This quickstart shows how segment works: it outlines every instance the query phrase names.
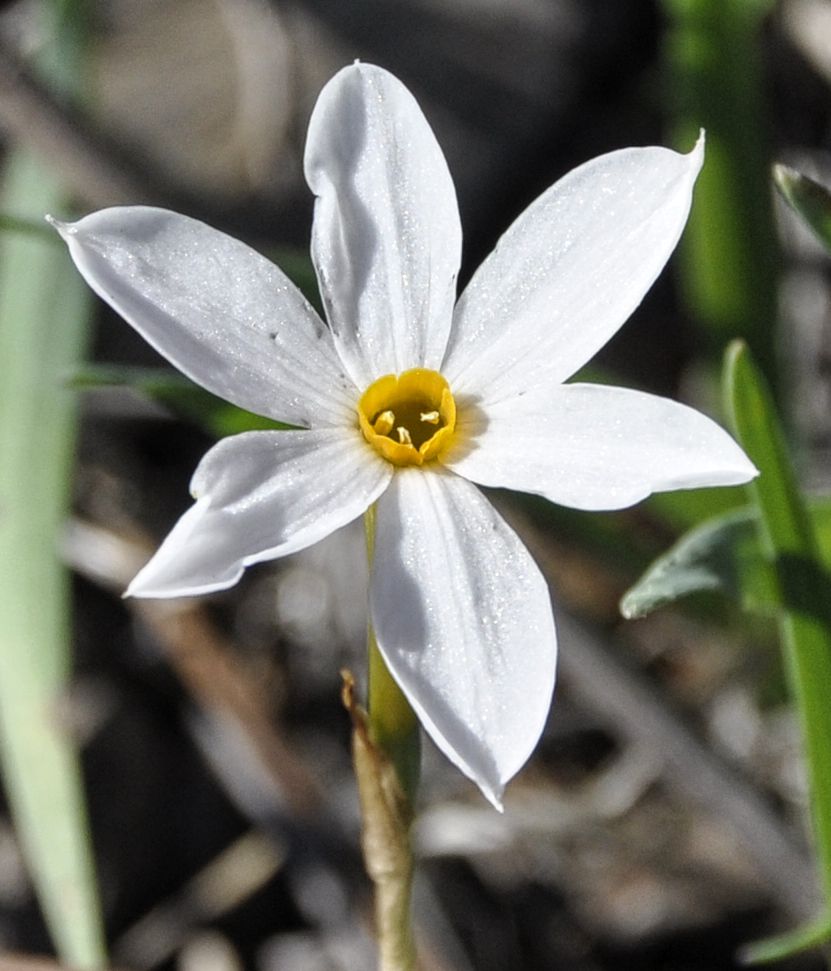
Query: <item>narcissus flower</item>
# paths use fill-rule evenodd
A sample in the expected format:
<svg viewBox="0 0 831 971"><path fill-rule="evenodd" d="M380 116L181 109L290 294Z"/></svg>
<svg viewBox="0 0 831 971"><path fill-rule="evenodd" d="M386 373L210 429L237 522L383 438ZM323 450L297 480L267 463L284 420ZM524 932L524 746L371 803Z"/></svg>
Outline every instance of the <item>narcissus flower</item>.
<svg viewBox="0 0 831 971"><path fill-rule="evenodd" d="M545 724L555 680L556 635L547 585L528 552L476 485L523 490L581 510L611 510L631 505L655 491L746 482L756 471L725 431L693 409L653 395L614 387L564 383L619 329L661 271L684 226L704 150L701 142L686 156L657 146L613 152L577 168L544 193L511 226L453 307L462 236L456 198L444 157L414 98L398 80L378 67L357 64L340 71L323 89L311 118L305 155L305 176L316 198L311 250L329 325L325 324L280 270L245 245L192 219L156 208L111 208L58 227L86 281L162 354L194 381L242 408L301 427L295 431L256 431L224 439L207 453L191 480L195 501L128 589L136 597L176 597L228 588L250 564L283 556L313 544L378 504L369 612L384 660L434 741L498 806L504 785L526 761Z"/></svg>

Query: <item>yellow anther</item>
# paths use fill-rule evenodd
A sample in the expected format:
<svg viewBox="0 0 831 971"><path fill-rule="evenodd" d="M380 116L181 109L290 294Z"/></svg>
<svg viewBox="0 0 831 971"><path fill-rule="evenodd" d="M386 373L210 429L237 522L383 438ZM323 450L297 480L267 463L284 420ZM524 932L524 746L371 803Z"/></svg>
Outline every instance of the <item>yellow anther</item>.
<svg viewBox="0 0 831 971"><path fill-rule="evenodd" d="M359 423L365 439L385 459L398 466L421 465L436 458L449 446L453 439L456 420L456 411L454 399L446 380L437 371L418 368L397 374L386 375L373 382L361 397L358 407Z"/></svg>
<svg viewBox="0 0 831 971"><path fill-rule="evenodd" d="M376 433L383 436L388 435L395 425L395 416L393 410L385 410L379 414L374 423L373 428Z"/></svg>

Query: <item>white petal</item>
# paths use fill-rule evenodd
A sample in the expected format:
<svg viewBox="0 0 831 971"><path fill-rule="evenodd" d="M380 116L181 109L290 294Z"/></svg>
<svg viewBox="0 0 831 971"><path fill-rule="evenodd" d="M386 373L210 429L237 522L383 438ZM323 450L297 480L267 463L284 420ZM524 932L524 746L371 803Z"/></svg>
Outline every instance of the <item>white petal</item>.
<svg viewBox="0 0 831 971"><path fill-rule="evenodd" d="M354 414L355 391L335 352L330 333L303 296L278 268L246 245L198 221L166 210L148 207L122 207L102 210L71 224L54 223L69 246L71 256L90 286L177 368L208 390L250 411L302 426L342 424Z"/></svg>
<svg viewBox="0 0 831 971"><path fill-rule="evenodd" d="M628 389L585 384L573 384L535 391L481 410L474 408L459 417L457 443L443 460L453 471L483 485L503 487L539 494L558 504L586 510L610 510L630 506L656 491L739 484L750 480L758 473L739 446L715 422L691 408L668 399Z"/></svg>
<svg viewBox="0 0 831 971"><path fill-rule="evenodd" d="M310 122L305 155L306 180L316 196L312 250L327 314L340 354L354 381L362 389L380 376L415 367L439 368L451 322L461 244L461 228L453 184L443 154L413 95L394 76L377 67L357 63L340 71L322 90Z"/></svg>
<svg viewBox="0 0 831 971"><path fill-rule="evenodd" d="M537 743L548 715L555 678L556 638L549 594L545 581L524 546L475 486L447 473L411 469L398 472L377 506L376 548L371 581L371 616L382 655L424 726L441 750L480 787L498 809L504 784L521 768Z"/></svg>
<svg viewBox="0 0 831 971"><path fill-rule="evenodd" d="M489 258L479 268L458 303L443 370L455 393L477 394L485 401L495 401L541 382L561 382L575 373L615 333L635 309L663 267L676 244L687 219L693 185L703 161L703 140L687 156L659 147L626 149L602 156L572 171L538 198L508 229Z"/></svg>
<svg viewBox="0 0 831 971"><path fill-rule="evenodd" d="M327 429L311 431L273 432L249 432L223 440L205 455L194 476L190 488L197 502L178 522L153 558L134 579L126 594L144 597L187 596L226 588L236 583L247 565L287 555L313 544L362 514L381 494L391 478L391 466L378 456L353 430Z"/></svg>

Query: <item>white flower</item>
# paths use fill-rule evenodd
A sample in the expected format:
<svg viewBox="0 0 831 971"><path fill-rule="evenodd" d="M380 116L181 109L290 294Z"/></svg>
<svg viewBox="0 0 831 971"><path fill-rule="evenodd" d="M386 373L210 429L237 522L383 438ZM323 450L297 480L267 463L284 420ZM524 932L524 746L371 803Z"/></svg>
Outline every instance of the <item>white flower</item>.
<svg viewBox="0 0 831 971"><path fill-rule="evenodd" d="M654 491L745 482L756 471L728 434L698 412L660 397L613 387L564 383L621 327L662 269L684 226L704 150L701 141L688 156L657 147L617 151L583 165L552 186L516 220L453 307L462 236L454 188L441 150L413 97L399 81L378 67L358 64L343 69L323 89L310 122L305 157L305 175L316 198L311 250L328 319L327 327L281 271L246 246L190 218L156 208L112 208L58 227L86 281L172 363L197 383L245 409L300 426L302 431L245 433L222 441L206 454L192 480L194 503L127 591L134 596L167 597L205 593L234 585L247 565L289 554L315 543L377 504L376 548L371 580L370 617L388 667L437 745L499 806L504 785L524 764L543 730L555 681L556 636L547 586L530 554L474 484L528 491L579 509L616 509L635 503Z"/></svg>

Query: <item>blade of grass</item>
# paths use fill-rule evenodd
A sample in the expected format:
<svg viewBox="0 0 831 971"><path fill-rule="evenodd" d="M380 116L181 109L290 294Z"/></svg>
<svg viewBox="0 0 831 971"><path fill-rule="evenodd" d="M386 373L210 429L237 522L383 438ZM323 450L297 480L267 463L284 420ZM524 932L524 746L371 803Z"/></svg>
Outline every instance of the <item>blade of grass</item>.
<svg viewBox="0 0 831 971"><path fill-rule="evenodd" d="M69 677L71 640L69 577L58 560L58 539L70 500L76 425L75 395L66 386L67 376L77 367L86 342L90 303L87 291L60 249L42 236L17 232L0 234L0 359L4 374L0 386L0 756L4 781L15 826L49 931L61 960L79 971L103 968L107 962L77 745L59 719L57 705ZM45 42L37 57L37 69L62 97L77 97L86 32L85 0L51 0L33 7L33 15L42 17ZM0 210L32 222L63 207L63 191L46 166L14 148L8 155Z"/></svg>
<svg viewBox="0 0 831 971"><path fill-rule="evenodd" d="M57 557L57 541L69 501L76 423L74 395L64 388L66 373L76 367L84 347L89 304L85 290L62 251L33 236L6 233L0 237L0 360L4 365L0 388L0 604L0 750L4 780L15 823L50 931L62 959L76 968L96 968L105 965L102 931L92 866L80 770L74 745L57 723L56 706L68 678L70 625L68 578ZM49 174L28 157L14 154L5 174L5 198L28 213L58 206L60 194Z"/></svg>
<svg viewBox="0 0 831 971"><path fill-rule="evenodd" d="M831 706L827 697L831 680L831 611L829 607L829 578L821 563L818 544L808 512L799 492L769 389L744 343L736 341L728 350L725 365L725 386L727 403L739 441L761 473L748 488L752 500L759 512L762 548L773 565L783 649L800 723L808 772L816 851L826 902L831 904Z"/></svg>
<svg viewBox="0 0 831 971"><path fill-rule="evenodd" d="M69 674L70 619L68 578L57 557L57 542L69 501L76 423L74 395L65 388L66 373L76 367L84 348L89 304L86 291L62 251L32 235L6 233L0 236L0 359L4 373L0 386L0 740L3 776L16 827L47 923L61 959L78 970L100 968L106 964L78 756L72 740L57 722L57 705ZM13 154L5 172L4 199L25 212L40 212L59 205L60 193L49 174L27 156Z"/></svg>
<svg viewBox="0 0 831 971"><path fill-rule="evenodd" d="M821 919L792 931L741 948L738 954L739 960L745 964L762 964L774 962L824 945L831 937L831 916L826 916Z"/></svg>

